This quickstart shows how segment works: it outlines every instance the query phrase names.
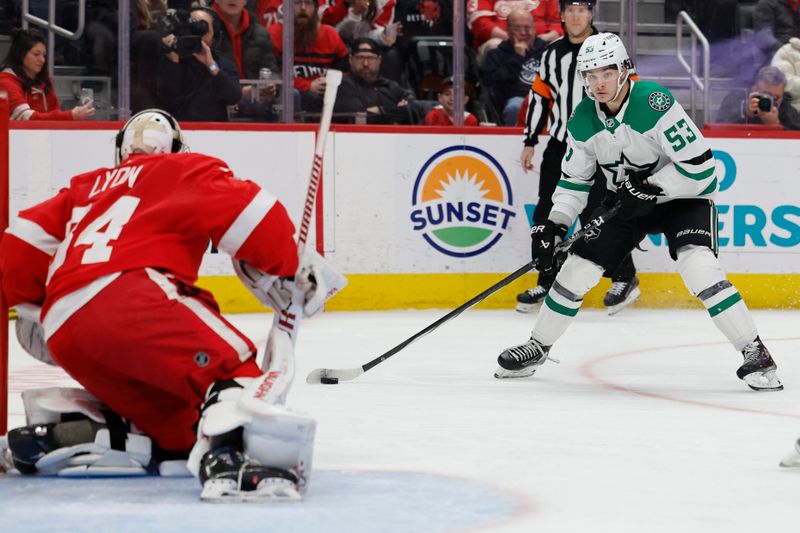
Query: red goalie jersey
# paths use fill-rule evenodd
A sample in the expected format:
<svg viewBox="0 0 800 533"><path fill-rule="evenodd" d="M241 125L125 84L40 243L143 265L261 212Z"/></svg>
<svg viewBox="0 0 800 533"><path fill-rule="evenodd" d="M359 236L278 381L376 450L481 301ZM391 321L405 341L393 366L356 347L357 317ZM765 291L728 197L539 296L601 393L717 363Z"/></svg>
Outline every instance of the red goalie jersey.
<svg viewBox="0 0 800 533"><path fill-rule="evenodd" d="M271 274L287 276L294 274L298 262L293 226L284 207L270 194L251 181L238 180L222 161L202 154L181 153L175 154L133 156L115 168L103 168L74 177L69 186L51 199L21 212L4 237L0 246L0 270L3 274L3 289L11 305L27 302L43 305L42 319L56 301L76 290L111 274L149 267L171 274L177 281L190 285L196 281L200 264L209 240L221 250Z"/></svg>

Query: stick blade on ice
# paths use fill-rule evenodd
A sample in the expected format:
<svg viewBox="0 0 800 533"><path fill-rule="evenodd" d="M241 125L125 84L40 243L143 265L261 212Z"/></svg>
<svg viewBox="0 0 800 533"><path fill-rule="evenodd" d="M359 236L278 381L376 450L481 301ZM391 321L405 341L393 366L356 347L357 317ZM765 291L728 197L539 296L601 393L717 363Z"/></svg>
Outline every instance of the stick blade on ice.
<svg viewBox="0 0 800 533"><path fill-rule="evenodd" d="M325 368L316 369L309 373L305 381L310 384L321 384L324 377L326 380L335 379L339 382L352 380L364 373L364 369L360 368L346 369L323 369Z"/></svg>

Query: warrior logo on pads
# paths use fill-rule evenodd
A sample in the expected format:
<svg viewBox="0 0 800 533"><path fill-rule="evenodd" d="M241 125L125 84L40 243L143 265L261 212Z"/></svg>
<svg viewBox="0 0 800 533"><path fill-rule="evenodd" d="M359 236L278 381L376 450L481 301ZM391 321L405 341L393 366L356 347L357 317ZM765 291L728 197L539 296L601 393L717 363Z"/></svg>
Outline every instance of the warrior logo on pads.
<svg viewBox="0 0 800 533"><path fill-rule="evenodd" d="M506 173L497 161L488 153L475 147L459 145L446 148L433 155L423 166L414 185L410 217L414 231L419 232L430 245L441 253L454 257L471 257L483 253L499 241L508 229L511 220L515 215L511 187Z"/></svg>

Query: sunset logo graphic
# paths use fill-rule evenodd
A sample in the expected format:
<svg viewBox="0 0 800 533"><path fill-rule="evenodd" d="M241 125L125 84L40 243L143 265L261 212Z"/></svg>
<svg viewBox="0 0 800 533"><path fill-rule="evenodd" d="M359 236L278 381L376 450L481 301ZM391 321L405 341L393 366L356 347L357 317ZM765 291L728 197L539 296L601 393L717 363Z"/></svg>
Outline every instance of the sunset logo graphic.
<svg viewBox="0 0 800 533"><path fill-rule="evenodd" d="M460 145L446 148L433 155L423 166L418 175L414 185L410 218L414 231L418 232L433 248L449 256L462 258L476 256L488 250L498 242L508 229L510 221L514 216L512 191L506 173L497 161L488 153L475 147Z"/></svg>

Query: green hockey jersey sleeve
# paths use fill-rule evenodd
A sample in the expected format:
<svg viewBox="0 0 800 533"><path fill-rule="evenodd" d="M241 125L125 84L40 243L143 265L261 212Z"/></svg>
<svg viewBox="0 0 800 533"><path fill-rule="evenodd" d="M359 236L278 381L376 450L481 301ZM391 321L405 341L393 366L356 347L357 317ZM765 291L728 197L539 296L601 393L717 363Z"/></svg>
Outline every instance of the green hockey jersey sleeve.
<svg viewBox="0 0 800 533"><path fill-rule="evenodd" d="M649 133L659 144L669 162L648 178L648 182L660 187L666 199L694 197L710 195L717 190L716 163L707 141L679 103L675 102L669 110L663 114Z"/></svg>

